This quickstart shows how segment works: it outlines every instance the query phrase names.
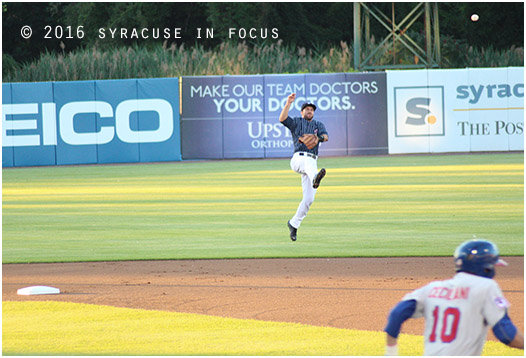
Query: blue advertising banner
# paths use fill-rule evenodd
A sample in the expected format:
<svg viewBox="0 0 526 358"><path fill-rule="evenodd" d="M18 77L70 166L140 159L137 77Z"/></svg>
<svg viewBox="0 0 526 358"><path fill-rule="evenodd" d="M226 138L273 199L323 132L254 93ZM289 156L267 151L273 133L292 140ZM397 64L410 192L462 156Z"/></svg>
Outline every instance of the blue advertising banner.
<svg viewBox="0 0 526 358"><path fill-rule="evenodd" d="M324 123L329 136L329 141L320 145L319 150L319 154L323 156L338 156L347 155L347 140L346 136L347 128L347 118L351 116L352 106L348 83L346 83L346 74L315 74L306 76L306 91L307 89L306 101L314 103L317 107L314 118Z"/></svg>
<svg viewBox="0 0 526 358"><path fill-rule="evenodd" d="M320 146L320 155L337 156L353 154L387 154L387 109L385 91L385 73L363 74L327 74L202 77L183 77L183 158L235 158L288 157L292 155L294 149L290 133L279 121L279 116L289 94L296 93L297 98L288 114L292 117L300 116L301 105L305 102L313 102L318 108L314 117L325 124L330 140Z"/></svg>
<svg viewBox="0 0 526 358"><path fill-rule="evenodd" d="M54 82L54 93L57 112L57 161L57 165L72 164L92 164L98 162L97 143L108 143L113 138L114 130L107 123L112 115L111 105L104 102L95 102L95 81L81 81L77 82ZM98 118L100 129L97 133L97 122Z"/></svg>
<svg viewBox="0 0 526 358"><path fill-rule="evenodd" d="M27 88L40 103L32 103L31 99L26 96L26 92L19 83L2 85L5 92L2 99L8 103L2 109L2 126L3 130L2 141L3 153L5 157L3 161L6 166L12 166L31 165L34 160L44 165L50 165L55 164L55 148L49 147L44 150L34 154L34 149L42 144L54 141L55 132L53 126L48 124L54 109L51 105L52 99L51 83L30 83Z"/></svg>
<svg viewBox="0 0 526 358"><path fill-rule="evenodd" d="M138 115L136 111L131 114L121 122L117 122L117 114L115 110L115 116L112 115L107 118L98 117L96 132L100 134L104 127L113 132L113 136L110 141L104 145L98 145L97 157L98 163L139 162L139 151L138 136L137 132L131 132L138 130ZM97 108L104 106L111 109L111 112L126 100L137 99L137 80L133 79L131 80L118 80L96 81L95 86L95 98L97 102ZM121 128L129 128L132 135L131 143L122 140L116 132Z"/></svg>
<svg viewBox="0 0 526 358"><path fill-rule="evenodd" d="M297 117L301 115L300 111L302 103L306 101L305 97L306 93L305 81L306 75L264 75L265 87L265 118L264 123L260 123L251 133L256 133L253 144L265 147L265 157L290 157L294 150L291 133L286 127L279 122L279 117L288 97L292 93L296 93L297 98L291 107L289 113L289 117Z"/></svg>
<svg viewBox="0 0 526 358"><path fill-rule="evenodd" d="M348 155L380 155L388 153L387 99L386 94L386 74L382 72L380 73L368 73L346 74L346 84L350 99L351 109L348 113L347 122L347 141Z"/></svg>
<svg viewBox="0 0 526 358"><path fill-rule="evenodd" d="M179 82L177 78L170 79L93 81L3 84L2 110L3 140L3 166L51 165L169 161L181 160L179 101Z"/></svg>
<svg viewBox="0 0 526 358"><path fill-rule="evenodd" d="M17 111L17 115L13 117L10 124L17 128L12 133L14 161L13 166L26 166L35 163L39 165L54 165L56 162L55 146L45 146L40 150L36 151L34 150L45 143L54 143L56 135L52 122L54 113L54 109L51 104L53 102L52 93L52 83L47 82L45 83L30 83L26 85L18 83L11 84L11 97L12 103L16 103ZM26 97L27 90L31 93L31 98Z"/></svg>
<svg viewBox="0 0 526 358"><path fill-rule="evenodd" d="M264 119L263 115L264 101L264 96L263 89L264 85L263 76L224 76L222 88L223 96L219 101L215 101L216 105L216 110L220 110L223 114L223 138L224 158L264 158L264 147L253 145L250 133L256 123L262 123Z"/></svg>
<svg viewBox="0 0 526 358"><path fill-rule="evenodd" d="M12 128L11 124L13 120L12 115L7 113L13 113L13 109L11 105L12 102L11 97L11 83L7 83L2 85L2 101L3 105L2 114L2 167L11 167L14 165L13 142L12 130L9 128Z"/></svg>
<svg viewBox="0 0 526 358"><path fill-rule="evenodd" d="M181 98L178 78L155 79L3 84L3 167L13 166L170 161L185 159L261 158L290 157L294 148L290 132L279 121L279 116L289 94L296 93L297 98L288 114L293 117L300 116L301 104L312 101L318 108L314 118L323 122L329 133L330 140L320 146L320 154L327 156L378 154L387 154L387 127L386 82L385 73L338 73L321 74L183 77ZM179 114L182 109L182 122Z"/></svg>
<svg viewBox="0 0 526 358"><path fill-rule="evenodd" d="M179 161L182 159L180 138L179 80L176 78L163 78L159 79L141 79L137 80L137 90L140 110L138 114L139 147L140 162L171 161Z"/></svg>
<svg viewBox="0 0 526 358"><path fill-rule="evenodd" d="M220 159L224 158L223 149L223 112L221 111L220 102L228 95L223 90L223 76L205 76L201 77L182 77L182 115L181 138L183 159ZM237 140L234 137L227 140Z"/></svg>

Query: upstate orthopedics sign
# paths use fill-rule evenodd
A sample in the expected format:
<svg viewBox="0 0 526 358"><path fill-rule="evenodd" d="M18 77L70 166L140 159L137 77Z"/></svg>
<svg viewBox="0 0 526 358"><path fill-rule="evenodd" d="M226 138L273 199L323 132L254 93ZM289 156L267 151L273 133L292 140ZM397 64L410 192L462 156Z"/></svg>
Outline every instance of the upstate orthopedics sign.
<svg viewBox="0 0 526 358"><path fill-rule="evenodd" d="M313 102L317 107L315 118L323 122L329 133L330 141L320 146L320 154L330 156L356 154L387 154L387 144L385 78L385 73L339 73L331 74L229 76L183 77L182 96L182 137L183 159L204 158L240 158L291 157L294 148L289 131L279 121L279 115L289 94L296 93L296 99L289 113L290 117L300 116L300 107L305 102Z"/></svg>

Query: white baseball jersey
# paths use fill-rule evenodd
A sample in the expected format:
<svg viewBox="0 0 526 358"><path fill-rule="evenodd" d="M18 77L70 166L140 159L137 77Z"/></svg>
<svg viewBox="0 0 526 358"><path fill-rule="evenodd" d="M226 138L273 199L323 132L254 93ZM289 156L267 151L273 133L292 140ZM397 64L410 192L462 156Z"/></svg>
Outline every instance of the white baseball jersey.
<svg viewBox="0 0 526 358"><path fill-rule="evenodd" d="M416 300L417 304L412 318L425 317L424 348L424 355L481 355L489 328L494 326L505 314L509 304L505 299L499 286L495 280L461 272L451 279L443 281L435 281L404 296L403 300Z"/></svg>

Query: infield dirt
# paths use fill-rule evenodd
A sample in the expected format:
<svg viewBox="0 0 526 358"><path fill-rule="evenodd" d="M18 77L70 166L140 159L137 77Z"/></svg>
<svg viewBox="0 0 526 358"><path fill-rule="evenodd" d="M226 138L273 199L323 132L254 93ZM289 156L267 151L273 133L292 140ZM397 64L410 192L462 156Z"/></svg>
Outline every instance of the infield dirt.
<svg viewBox="0 0 526 358"><path fill-rule="evenodd" d="M452 257L431 258L357 258L201 260L93 262L46 264L3 264L3 301L42 300L62 301L134 308L204 314L224 317L300 323L341 328L377 331L383 331L389 311L405 294L433 280L445 279L454 275ZM498 267L496 279L511 305L510 318L524 332L524 257L506 257L509 267ZM17 289L34 285L44 285L60 288L61 295L17 296ZM423 335L423 319L406 321L401 333ZM489 339L495 339L490 331Z"/></svg>

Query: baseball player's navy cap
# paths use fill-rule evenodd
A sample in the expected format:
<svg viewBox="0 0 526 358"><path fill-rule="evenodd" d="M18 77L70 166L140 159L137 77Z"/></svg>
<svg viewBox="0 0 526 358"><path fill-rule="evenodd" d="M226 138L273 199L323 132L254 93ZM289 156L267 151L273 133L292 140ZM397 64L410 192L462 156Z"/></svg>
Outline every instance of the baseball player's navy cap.
<svg viewBox="0 0 526 358"><path fill-rule="evenodd" d="M301 110L302 112L304 108L308 106L312 107L314 111L318 108L312 103L307 102L303 104L301 108Z"/></svg>

